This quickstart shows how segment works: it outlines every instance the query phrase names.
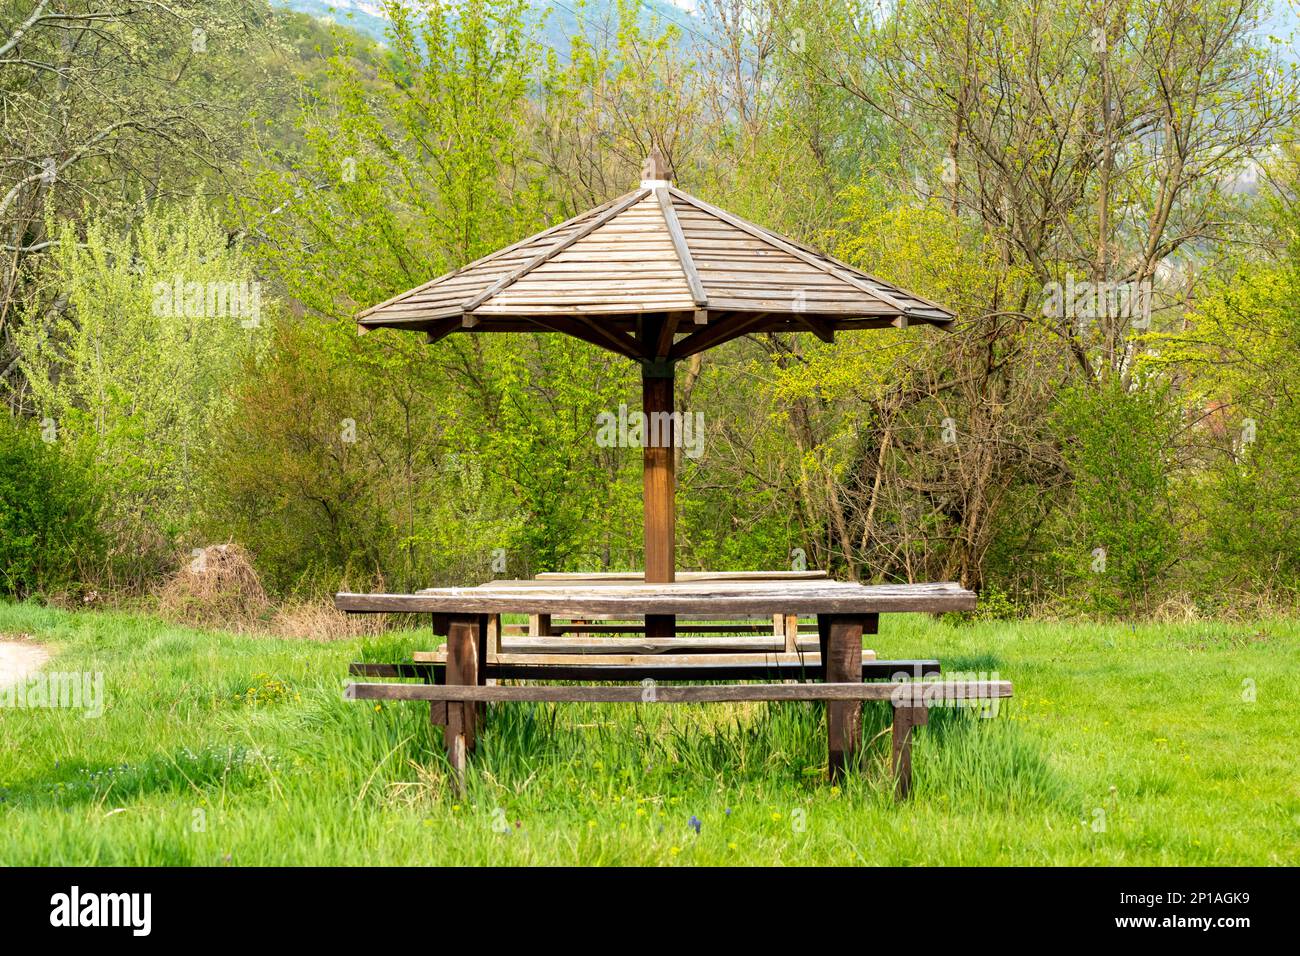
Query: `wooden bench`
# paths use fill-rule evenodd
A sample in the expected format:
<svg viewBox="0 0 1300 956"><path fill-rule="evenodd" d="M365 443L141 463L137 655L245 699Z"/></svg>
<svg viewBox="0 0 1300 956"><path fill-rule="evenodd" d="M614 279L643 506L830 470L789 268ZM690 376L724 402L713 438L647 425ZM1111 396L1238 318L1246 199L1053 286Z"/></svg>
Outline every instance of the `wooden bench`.
<svg viewBox="0 0 1300 956"><path fill-rule="evenodd" d="M911 742L913 729L928 722L928 709L938 703L1007 698L1013 694L1010 681L970 681L958 682L908 681L836 683L769 683L701 685L661 685L651 678L633 685L561 686L540 684L513 686L470 686L442 684L351 683L346 690L347 699L429 701L432 707L454 703L473 705L491 702L567 702L657 704L768 701L802 701L848 702L855 706L865 701L889 701L896 708L892 728L891 768L896 798L904 799L911 791ZM463 792L467 742L462 735L448 753L458 789ZM353 665L354 672L406 674L396 665Z"/></svg>

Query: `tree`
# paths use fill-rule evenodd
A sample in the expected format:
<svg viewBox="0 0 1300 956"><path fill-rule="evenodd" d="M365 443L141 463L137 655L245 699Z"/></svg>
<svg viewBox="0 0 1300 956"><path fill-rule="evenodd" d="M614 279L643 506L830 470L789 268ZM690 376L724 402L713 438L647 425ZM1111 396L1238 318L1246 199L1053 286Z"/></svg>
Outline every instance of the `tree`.
<svg viewBox="0 0 1300 956"><path fill-rule="evenodd" d="M69 222L51 230L57 241L48 278L64 301L56 316L29 315L14 334L25 386L18 402L49 428L55 439L94 461L97 478L107 495L106 519L120 567L137 584L143 575L171 562L172 549L206 509L195 478L195 464L206 454L242 357L256 351L271 308L239 247L229 247L226 232L200 196L181 207L151 206L134 232L124 235L97 219L90 220L82 242L73 241L74 227Z"/></svg>
<svg viewBox="0 0 1300 956"><path fill-rule="evenodd" d="M83 241L79 225L93 216L103 228L129 229L152 203L192 195L205 181L231 190L244 122L284 86L287 73L268 68L280 47L265 0L177 0L163 4L98 0L6 0L0 3L0 389L21 390L12 342L18 323L27 315L57 321L68 298L41 276L55 243ZM48 232L48 223L75 227L56 235Z"/></svg>

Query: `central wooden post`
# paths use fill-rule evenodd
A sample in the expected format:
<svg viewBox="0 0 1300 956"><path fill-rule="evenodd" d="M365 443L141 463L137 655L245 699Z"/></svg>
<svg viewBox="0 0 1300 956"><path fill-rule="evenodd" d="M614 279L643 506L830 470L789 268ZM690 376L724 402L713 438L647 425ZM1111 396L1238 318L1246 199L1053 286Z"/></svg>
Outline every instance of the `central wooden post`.
<svg viewBox="0 0 1300 956"><path fill-rule="evenodd" d="M644 541L645 549L645 582L650 583L672 583L675 579L675 467L674 362L666 358L642 363L643 406L645 429L643 453ZM671 615L646 615L646 637L670 637L675 635L675 617Z"/></svg>

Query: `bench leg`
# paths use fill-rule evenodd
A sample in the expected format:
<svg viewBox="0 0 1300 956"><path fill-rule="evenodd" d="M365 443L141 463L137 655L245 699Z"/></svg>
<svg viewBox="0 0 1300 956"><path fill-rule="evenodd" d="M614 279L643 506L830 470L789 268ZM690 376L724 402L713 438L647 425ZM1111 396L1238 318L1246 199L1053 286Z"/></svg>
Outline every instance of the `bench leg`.
<svg viewBox="0 0 1300 956"><path fill-rule="evenodd" d="M861 663L863 624L862 618L837 615L819 615L819 642L821 646L823 679L827 683L849 683L862 681ZM861 730L861 701L828 701L826 705L828 734L828 774L832 781L840 779L853 759L860 744Z"/></svg>
<svg viewBox="0 0 1300 956"><path fill-rule="evenodd" d="M491 625L490 615L479 615L477 618L475 648L476 654L475 683L483 687L486 683L485 675L486 671L488 648L488 636ZM482 727L486 720L487 702L479 702L475 705L476 719L476 727Z"/></svg>
<svg viewBox="0 0 1300 956"><path fill-rule="evenodd" d="M466 793L466 765L467 761L466 740L464 734L457 734L448 738L448 758L451 768L453 790L458 797L464 797Z"/></svg>
<svg viewBox="0 0 1300 956"><path fill-rule="evenodd" d="M916 707L903 706L895 708L892 735L892 757L891 766L895 784L895 795L897 800L904 800L910 795L912 774L911 757L912 731L917 726L925 725L928 721L928 709L923 706Z"/></svg>

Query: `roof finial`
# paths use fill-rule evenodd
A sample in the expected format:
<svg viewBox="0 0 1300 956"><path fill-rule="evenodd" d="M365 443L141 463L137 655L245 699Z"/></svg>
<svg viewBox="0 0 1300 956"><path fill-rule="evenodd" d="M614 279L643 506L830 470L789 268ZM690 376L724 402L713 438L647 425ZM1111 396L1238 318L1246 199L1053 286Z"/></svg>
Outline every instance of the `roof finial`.
<svg viewBox="0 0 1300 956"><path fill-rule="evenodd" d="M657 144L651 150L643 164L641 172L642 181L671 182L673 173Z"/></svg>

